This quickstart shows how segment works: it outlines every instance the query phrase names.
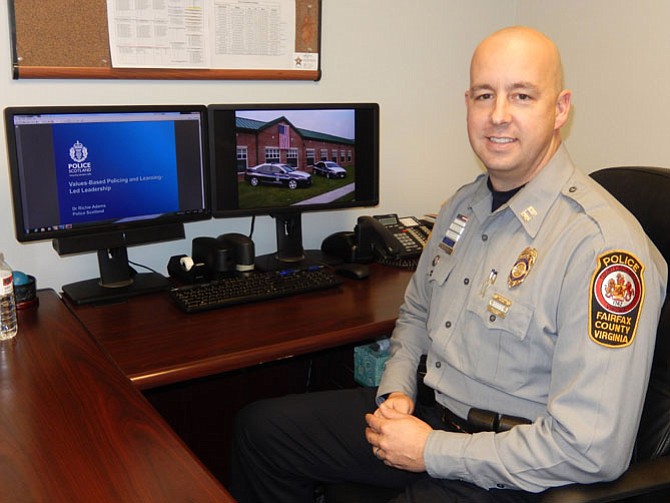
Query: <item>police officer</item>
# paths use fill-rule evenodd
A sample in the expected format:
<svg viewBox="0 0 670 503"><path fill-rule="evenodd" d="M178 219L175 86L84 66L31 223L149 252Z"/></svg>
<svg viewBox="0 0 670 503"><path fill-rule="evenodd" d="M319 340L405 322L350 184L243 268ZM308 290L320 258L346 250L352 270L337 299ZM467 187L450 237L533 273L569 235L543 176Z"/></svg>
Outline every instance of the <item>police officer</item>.
<svg viewBox="0 0 670 503"><path fill-rule="evenodd" d="M487 171L446 201L408 289L391 342L391 355L377 391L364 389L293 396L253 404L240 415L235 438L231 490L240 501L311 501L315 481L355 481L397 488L403 492L393 501L523 501L550 487L615 479L628 467L640 416L654 348L656 326L666 290L667 266L634 217L595 182L575 168L561 140L560 129L568 119L572 93L563 88L560 52L546 36L526 27L511 27L492 34L477 47L471 63L470 86L465 95L470 144ZM422 384L415 371L426 354L425 382L428 400L417 400Z"/></svg>

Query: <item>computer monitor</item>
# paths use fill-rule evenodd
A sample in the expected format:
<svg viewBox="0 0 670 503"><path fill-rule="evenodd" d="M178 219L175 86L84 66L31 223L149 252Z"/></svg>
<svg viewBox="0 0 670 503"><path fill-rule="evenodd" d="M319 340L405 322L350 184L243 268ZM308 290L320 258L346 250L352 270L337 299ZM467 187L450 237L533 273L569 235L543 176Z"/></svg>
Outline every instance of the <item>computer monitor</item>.
<svg viewBox="0 0 670 503"><path fill-rule="evenodd" d="M209 162L206 107L202 105L133 106L12 107L4 109L16 236L20 242L50 239L59 255L97 251L101 278L81 281L63 286L63 292L76 303L102 302L168 288L168 279L158 273L136 273L128 263L127 246L184 238L184 223L211 217L209 202Z"/></svg>
<svg viewBox="0 0 670 503"><path fill-rule="evenodd" d="M276 220L277 252L257 259L257 267L264 269L289 268L322 260L317 251L307 251L303 248L301 218L302 213L347 208L376 206L379 201L379 106L375 103L320 103L316 104L263 104L209 105L209 111L212 194L212 213L215 218L261 215L270 215Z"/></svg>

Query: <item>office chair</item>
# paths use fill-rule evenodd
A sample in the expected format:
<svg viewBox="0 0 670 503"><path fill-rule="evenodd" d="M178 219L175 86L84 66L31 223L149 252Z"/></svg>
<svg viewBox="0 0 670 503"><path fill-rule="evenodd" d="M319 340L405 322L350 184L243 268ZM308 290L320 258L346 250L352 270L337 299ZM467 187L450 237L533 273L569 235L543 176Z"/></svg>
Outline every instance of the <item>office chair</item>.
<svg viewBox="0 0 670 503"><path fill-rule="evenodd" d="M660 501L670 501L670 419L670 302L666 296L658 327L656 344L650 379L632 461L628 470L616 481L585 485L575 484L549 490L540 495L540 503L601 503L619 501L630 503L654 503ZM611 167L592 172L591 176L633 213L666 260L670 263L670 218L668 214L670 194L670 170L652 167ZM333 484L325 487L325 503L379 503L388 501L395 494L391 490L355 484Z"/></svg>

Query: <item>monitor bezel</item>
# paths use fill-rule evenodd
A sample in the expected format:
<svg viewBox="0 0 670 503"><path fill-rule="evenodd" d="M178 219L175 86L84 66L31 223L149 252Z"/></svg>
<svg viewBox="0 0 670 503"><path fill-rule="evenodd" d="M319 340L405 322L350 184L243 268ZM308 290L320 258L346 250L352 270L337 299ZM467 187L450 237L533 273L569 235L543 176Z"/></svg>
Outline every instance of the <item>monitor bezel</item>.
<svg viewBox="0 0 670 503"><path fill-rule="evenodd" d="M379 205L380 182L379 161L379 104L372 102L330 102L326 103L252 103L230 104L208 104L208 117L210 140L210 165L211 209L213 218L228 218L265 215L276 216L354 208L372 207ZM360 144L363 132L356 132L356 154L357 164L359 151L366 150L373 156L369 163L373 173L366 175L366 180L373 185L367 188L363 198L350 201L340 201L325 203L315 203L290 206L259 206L251 208L240 208L237 200L233 206L224 200L225 196L217 192L220 183L228 183L237 178L237 171L233 174L225 173L227 180L221 180L221 175L218 171L221 162L226 162L230 165L236 165L236 142L229 143L225 146L228 159L221 161L221 142L231 138L217 138L217 123L215 115L219 112L233 112L241 110L320 110L355 110L357 122L359 111L366 111L371 114L368 144ZM363 176L357 178L356 183L363 179Z"/></svg>
<svg viewBox="0 0 670 503"><path fill-rule="evenodd" d="M166 105L78 105L56 106L27 106L5 107L4 114L12 203L16 239L20 242L67 239L92 235L112 234L145 229L158 226L167 226L211 219L210 191L210 162L207 106L203 105L164 104ZM200 128L202 156L203 210L185 213L176 212L154 218L120 222L106 221L65 229L54 229L36 233L27 232L24 217L24 201L21 194L23 188L18 160L16 132L14 124L14 117L24 115L132 113L142 113L144 112L175 112L179 113L196 112L200 114Z"/></svg>

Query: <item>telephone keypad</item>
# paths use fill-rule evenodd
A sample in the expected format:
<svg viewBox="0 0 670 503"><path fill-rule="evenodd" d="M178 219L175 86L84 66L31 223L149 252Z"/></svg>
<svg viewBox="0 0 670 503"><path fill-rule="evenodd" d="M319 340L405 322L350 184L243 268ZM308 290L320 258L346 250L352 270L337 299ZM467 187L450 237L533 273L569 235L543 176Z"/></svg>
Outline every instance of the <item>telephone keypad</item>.
<svg viewBox="0 0 670 503"><path fill-rule="evenodd" d="M421 250L422 248L419 242L417 237L412 238L414 237L409 229L405 232L400 232L393 234L403 246L407 250Z"/></svg>

